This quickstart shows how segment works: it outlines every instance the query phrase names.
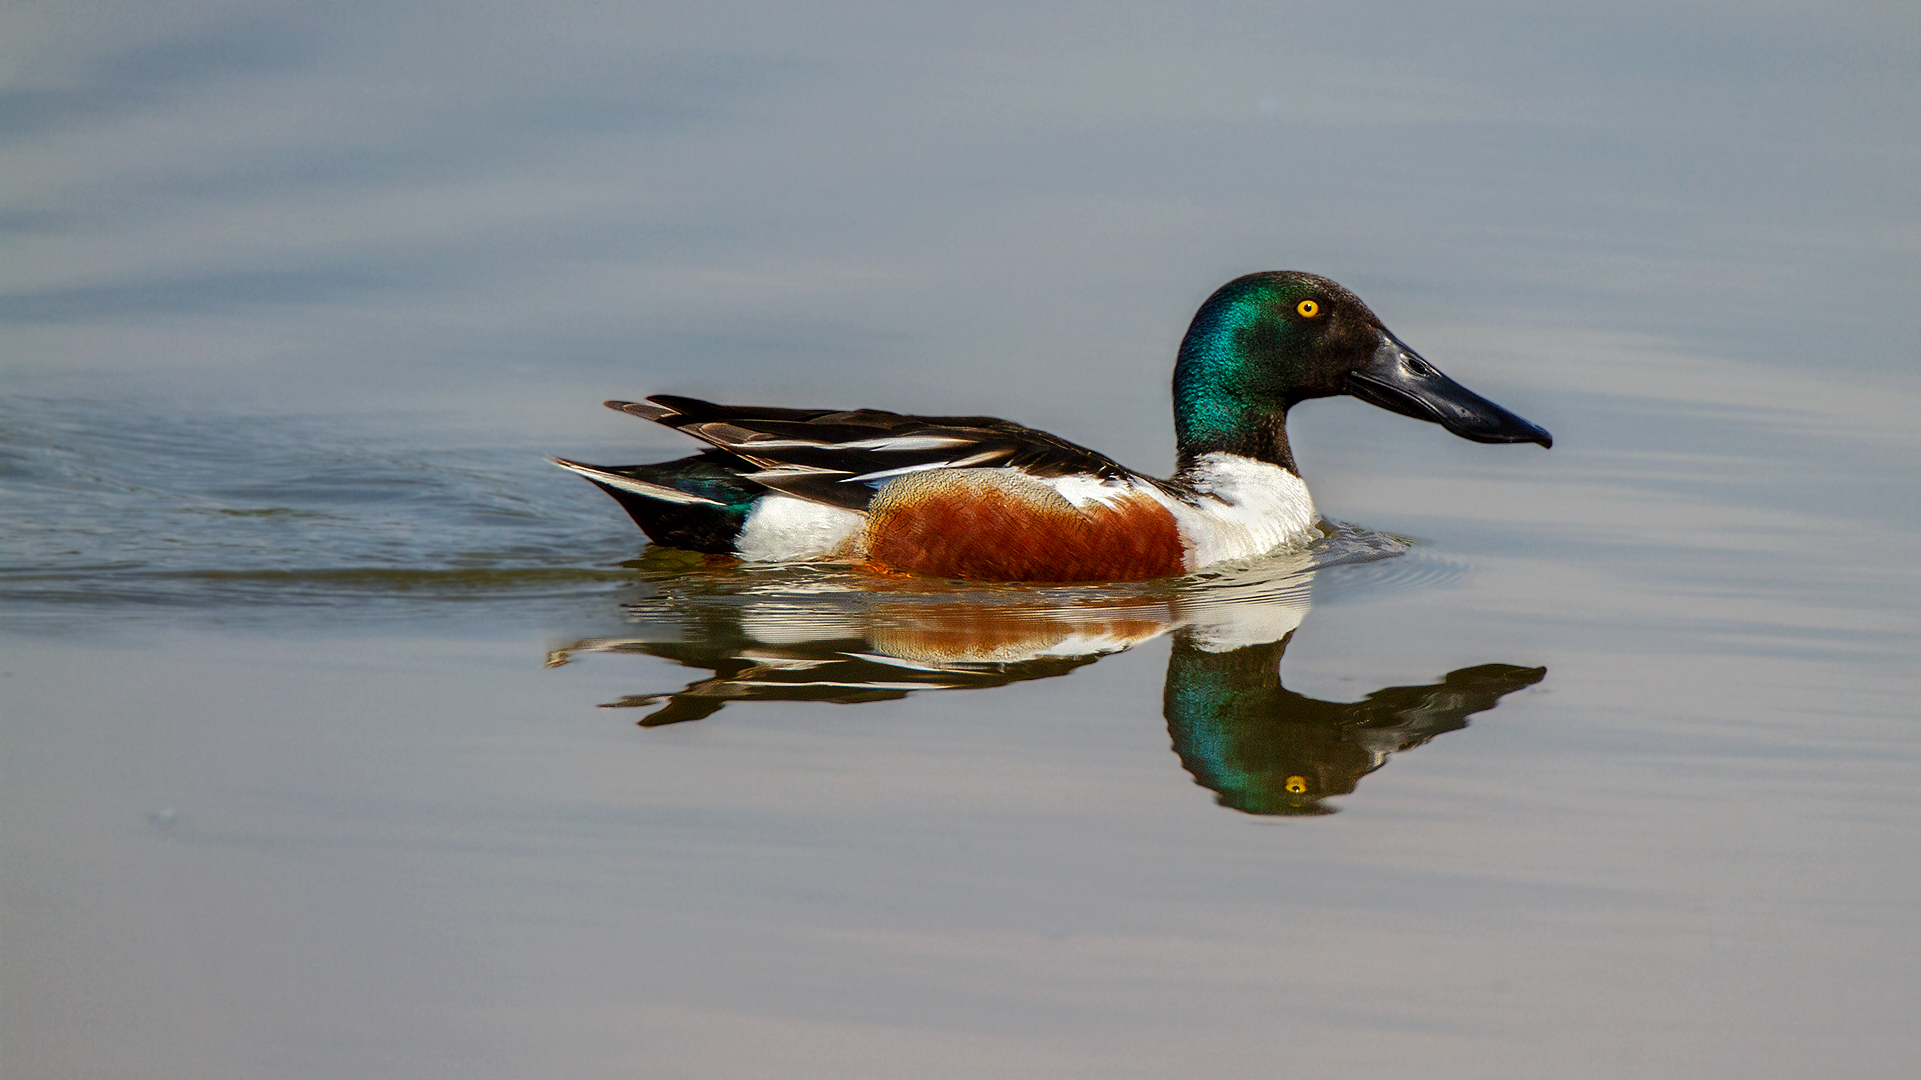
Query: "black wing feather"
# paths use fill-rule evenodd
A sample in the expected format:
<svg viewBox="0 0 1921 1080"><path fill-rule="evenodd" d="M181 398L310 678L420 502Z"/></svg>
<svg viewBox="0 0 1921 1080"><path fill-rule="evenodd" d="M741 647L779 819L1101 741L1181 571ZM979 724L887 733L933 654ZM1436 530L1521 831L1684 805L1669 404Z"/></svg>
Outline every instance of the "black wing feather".
<svg viewBox="0 0 1921 1080"><path fill-rule="evenodd" d="M991 416L948 417L916 416L880 410L801 409L724 405L673 395L656 395L641 403L608 401L607 406L672 427L715 446L738 461L737 472L742 478L809 500L860 510L866 507L875 489L893 475L924 468L1018 468L1041 478L1080 474L1112 478L1144 478L1101 454L1047 433Z"/></svg>

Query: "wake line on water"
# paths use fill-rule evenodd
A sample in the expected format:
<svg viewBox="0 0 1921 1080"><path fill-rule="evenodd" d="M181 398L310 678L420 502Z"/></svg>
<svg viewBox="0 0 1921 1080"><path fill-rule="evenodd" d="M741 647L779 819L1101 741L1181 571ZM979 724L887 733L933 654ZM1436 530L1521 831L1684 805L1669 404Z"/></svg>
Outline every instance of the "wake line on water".
<svg viewBox="0 0 1921 1080"><path fill-rule="evenodd" d="M1295 603L1318 571L1395 558L1411 549L1407 539L1330 521L1310 548L1172 580L1118 585L991 584L874 575L846 565L757 566L650 547L585 486L555 484L537 447L452 448L410 441L403 433L355 430L353 418L186 416L121 402L0 399L0 486L10 506L8 528L0 531L0 598L9 615L62 610L87 619L100 612L366 607L390 610L455 601L465 612L483 600L513 606L532 600L590 601L597 596L632 605L670 594L671 602L730 604L745 596L817 597L829 604L861 605L878 596L896 603L981 604L1007 613L1089 605ZM1390 575L1396 589L1422 584L1422 573ZM1430 565L1424 572L1430 585L1447 576Z"/></svg>

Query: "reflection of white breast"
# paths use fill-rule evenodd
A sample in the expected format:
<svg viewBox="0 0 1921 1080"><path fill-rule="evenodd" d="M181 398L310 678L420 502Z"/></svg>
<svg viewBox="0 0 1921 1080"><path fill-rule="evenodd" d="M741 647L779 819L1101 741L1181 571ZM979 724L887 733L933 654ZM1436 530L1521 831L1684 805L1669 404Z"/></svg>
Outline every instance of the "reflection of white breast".
<svg viewBox="0 0 1921 1080"><path fill-rule="evenodd" d="M1308 613L1311 605L1308 591L1304 586L1291 596L1251 602L1230 602L1187 605L1181 611L1193 645L1207 652L1226 652L1249 646L1278 641L1296 629Z"/></svg>
<svg viewBox="0 0 1921 1080"><path fill-rule="evenodd" d="M1243 560L1306 544L1313 536L1318 516L1306 486L1297 475L1277 465L1219 451L1204 455L1182 476L1200 496L1192 502L1162 497L1163 502L1175 517L1187 548L1186 565L1191 570L1222 562Z"/></svg>

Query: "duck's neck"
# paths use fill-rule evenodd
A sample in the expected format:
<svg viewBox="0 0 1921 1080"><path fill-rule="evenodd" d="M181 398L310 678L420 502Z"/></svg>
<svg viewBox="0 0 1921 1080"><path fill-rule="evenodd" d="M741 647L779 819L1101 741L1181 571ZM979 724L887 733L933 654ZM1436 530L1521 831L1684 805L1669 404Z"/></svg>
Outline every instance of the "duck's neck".
<svg viewBox="0 0 1921 1080"><path fill-rule="evenodd" d="M1174 373L1173 390L1179 472L1189 472L1206 453L1224 452L1271 463L1299 475L1287 439L1285 399L1260 383L1256 365L1249 362L1248 327L1230 311L1225 318L1208 318L1210 312L1204 308L1185 338Z"/></svg>
<svg viewBox="0 0 1921 1080"><path fill-rule="evenodd" d="M1224 452L1276 465L1298 476L1299 472L1290 450L1285 425L1285 412L1277 412L1251 417L1231 429L1209 431L1200 436L1182 430L1177 422L1177 473L1185 473L1192 470L1204 455Z"/></svg>

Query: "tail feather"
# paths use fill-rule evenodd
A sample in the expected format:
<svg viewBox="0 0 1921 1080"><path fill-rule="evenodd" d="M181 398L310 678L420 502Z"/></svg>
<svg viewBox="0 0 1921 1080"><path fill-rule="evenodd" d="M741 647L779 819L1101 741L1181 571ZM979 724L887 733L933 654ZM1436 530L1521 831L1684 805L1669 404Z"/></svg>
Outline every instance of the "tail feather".
<svg viewBox="0 0 1921 1080"><path fill-rule="evenodd" d="M632 402L616 400L603 401L605 407L630 414L640 418L658 422L663 422L679 414L673 409L653 402Z"/></svg>
<svg viewBox="0 0 1921 1080"><path fill-rule="evenodd" d="M673 487L636 478L600 467L554 457L553 463L605 486L664 502L686 505L701 504L715 506L727 506L721 501L681 490Z"/></svg>
<svg viewBox="0 0 1921 1080"><path fill-rule="evenodd" d="M717 450L686 458L646 465L599 466L553 457L555 464L587 479L616 500L642 530L657 544L716 554L732 554L735 541L755 501L768 489L738 475L730 466L730 457Z"/></svg>

